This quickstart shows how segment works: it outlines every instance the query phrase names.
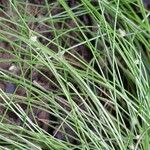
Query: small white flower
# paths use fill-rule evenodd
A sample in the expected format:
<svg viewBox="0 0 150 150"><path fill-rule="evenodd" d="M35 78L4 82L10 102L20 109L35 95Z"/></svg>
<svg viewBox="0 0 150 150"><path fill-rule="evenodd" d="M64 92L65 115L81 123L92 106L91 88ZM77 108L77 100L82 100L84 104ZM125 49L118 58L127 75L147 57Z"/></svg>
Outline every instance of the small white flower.
<svg viewBox="0 0 150 150"><path fill-rule="evenodd" d="M134 145L131 145L128 147L132 150L134 150Z"/></svg>
<svg viewBox="0 0 150 150"><path fill-rule="evenodd" d="M34 42L38 41L37 40L37 36L31 36L30 39L31 40Z"/></svg>
<svg viewBox="0 0 150 150"><path fill-rule="evenodd" d="M122 37L126 36L126 34L125 30L123 30L119 28L118 31L121 37L122 35Z"/></svg>
<svg viewBox="0 0 150 150"><path fill-rule="evenodd" d="M39 49L41 48L36 48L37 51L41 50Z"/></svg>
<svg viewBox="0 0 150 150"><path fill-rule="evenodd" d="M13 64L9 67L9 71L14 72L16 72L18 70L16 66Z"/></svg>
<svg viewBox="0 0 150 150"><path fill-rule="evenodd" d="M38 86L40 86L39 83L35 80L33 80L33 83Z"/></svg>
<svg viewBox="0 0 150 150"><path fill-rule="evenodd" d="M140 139L141 135L136 135L135 139L138 140Z"/></svg>

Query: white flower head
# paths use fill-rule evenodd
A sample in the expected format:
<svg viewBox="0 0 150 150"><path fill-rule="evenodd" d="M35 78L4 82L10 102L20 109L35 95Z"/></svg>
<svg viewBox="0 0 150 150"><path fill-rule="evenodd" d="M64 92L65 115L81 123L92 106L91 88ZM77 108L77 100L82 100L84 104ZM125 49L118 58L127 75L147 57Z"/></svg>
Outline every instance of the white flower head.
<svg viewBox="0 0 150 150"><path fill-rule="evenodd" d="M37 36L31 36L30 39L31 40L34 42L38 41L37 40Z"/></svg>
<svg viewBox="0 0 150 150"><path fill-rule="evenodd" d="M136 135L135 139L138 140L140 139L141 135Z"/></svg>
<svg viewBox="0 0 150 150"><path fill-rule="evenodd" d="M18 69L17 68L13 63L9 68L9 71L13 72L17 72Z"/></svg>
<svg viewBox="0 0 150 150"><path fill-rule="evenodd" d="M125 30L123 30L119 28L118 31L121 37L127 36L126 35L126 34Z"/></svg>
<svg viewBox="0 0 150 150"><path fill-rule="evenodd" d="M41 48L36 48L37 51L41 50L39 49Z"/></svg>
<svg viewBox="0 0 150 150"><path fill-rule="evenodd" d="M129 145L129 148L132 150L134 150L134 145L132 144L133 145Z"/></svg>

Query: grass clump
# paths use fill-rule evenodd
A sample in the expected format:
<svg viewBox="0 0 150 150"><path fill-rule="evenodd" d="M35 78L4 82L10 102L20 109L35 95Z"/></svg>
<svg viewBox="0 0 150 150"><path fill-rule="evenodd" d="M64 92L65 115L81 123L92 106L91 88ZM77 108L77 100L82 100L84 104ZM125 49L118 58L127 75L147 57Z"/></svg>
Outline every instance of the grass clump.
<svg viewBox="0 0 150 150"><path fill-rule="evenodd" d="M105 0L89 1L91 0L71 1L65 1L61 0L55 1L41 1L9 0L7 1L1 1L0 16L0 103L0 145L1 149L34 149L38 150L51 149L57 150L62 149L66 150L75 149L87 150L98 149L96 150L105 149L136 150L140 149L145 150L149 150L150 106L149 104L150 94L149 78L150 72L149 66L150 62L150 36L149 12L145 3L139 0L130 1L116 0L109 1Z"/></svg>

